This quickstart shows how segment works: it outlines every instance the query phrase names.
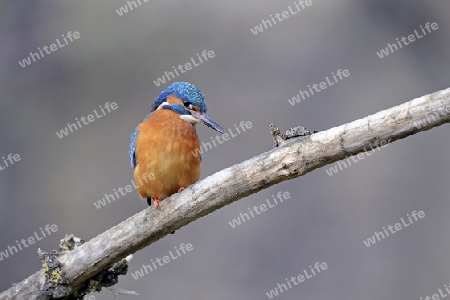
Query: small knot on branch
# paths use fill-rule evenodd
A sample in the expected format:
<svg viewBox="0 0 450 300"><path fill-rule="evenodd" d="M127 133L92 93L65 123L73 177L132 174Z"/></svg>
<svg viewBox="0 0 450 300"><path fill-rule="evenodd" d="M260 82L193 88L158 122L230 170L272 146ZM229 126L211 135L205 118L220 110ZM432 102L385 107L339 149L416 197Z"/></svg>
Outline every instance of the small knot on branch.
<svg viewBox="0 0 450 300"><path fill-rule="evenodd" d="M279 146L283 144L286 140L298 137L311 135L318 132L319 131L311 131L304 127L300 126L290 128L283 134L279 128L277 127L275 123L271 123L270 126L270 131L273 138L274 143L273 146L274 148Z"/></svg>

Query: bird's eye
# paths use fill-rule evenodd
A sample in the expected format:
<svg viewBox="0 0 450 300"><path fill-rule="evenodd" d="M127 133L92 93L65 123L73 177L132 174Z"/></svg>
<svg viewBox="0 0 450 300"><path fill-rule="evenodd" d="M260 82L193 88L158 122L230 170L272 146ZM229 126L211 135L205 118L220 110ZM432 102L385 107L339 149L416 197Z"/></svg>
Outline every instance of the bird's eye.
<svg viewBox="0 0 450 300"><path fill-rule="evenodd" d="M192 104L190 102L186 100L184 100L183 103L186 108L190 110L194 110L198 112L200 112L200 108L199 107Z"/></svg>

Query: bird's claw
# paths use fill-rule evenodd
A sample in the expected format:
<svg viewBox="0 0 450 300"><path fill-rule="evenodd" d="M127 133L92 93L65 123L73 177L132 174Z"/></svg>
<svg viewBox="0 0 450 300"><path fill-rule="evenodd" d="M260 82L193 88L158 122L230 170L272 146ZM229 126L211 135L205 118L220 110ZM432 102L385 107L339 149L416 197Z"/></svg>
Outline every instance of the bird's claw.
<svg viewBox="0 0 450 300"><path fill-rule="evenodd" d="M154 199L154 203L153 203L155 208L159 210L160 210L159 205L160 200L158 199Z"/></svg>

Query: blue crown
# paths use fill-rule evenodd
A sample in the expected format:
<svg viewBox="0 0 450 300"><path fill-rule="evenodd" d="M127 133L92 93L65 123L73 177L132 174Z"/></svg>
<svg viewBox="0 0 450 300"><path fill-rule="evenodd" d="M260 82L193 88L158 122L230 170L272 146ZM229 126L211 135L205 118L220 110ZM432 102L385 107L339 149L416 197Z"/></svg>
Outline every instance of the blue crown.
<svg viewBox="0 0 450 300"><path fill-rule="evenodd" d="M189 103L200 108L200 112L205 113L207 110L207 106L204 97L203 93L194 85L190 83L186 82L175 82L169 86L166 90L162 91L155 100L152 106L151 112L155 111L161 104L166 101L167 97L173 94L183 101L184 103L186 107Z"/></svg>

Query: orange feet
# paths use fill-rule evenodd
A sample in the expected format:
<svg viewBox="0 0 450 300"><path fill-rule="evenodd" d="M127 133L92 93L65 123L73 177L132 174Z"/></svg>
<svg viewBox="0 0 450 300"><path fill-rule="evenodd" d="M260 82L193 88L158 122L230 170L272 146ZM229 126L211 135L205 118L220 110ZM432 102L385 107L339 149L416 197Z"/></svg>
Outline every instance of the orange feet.
<svg viewBox="0 0 450 300"><path fill-rule="evenodd" d="M178 192L180 192L184 190L186 188L184 187L180 187L178 190Z"/></svg>
<svg viewBox="0 0 450 300"><path fill-rule="evenodd" d="M156 198L152 201L154 201L154 207L157 209L159 209L159 204L160 200Z"/></svg>

